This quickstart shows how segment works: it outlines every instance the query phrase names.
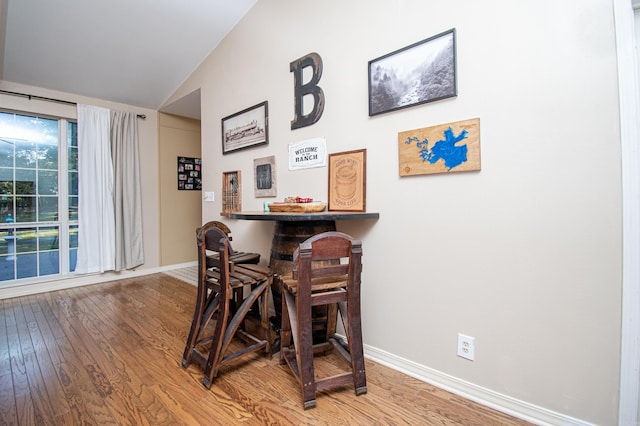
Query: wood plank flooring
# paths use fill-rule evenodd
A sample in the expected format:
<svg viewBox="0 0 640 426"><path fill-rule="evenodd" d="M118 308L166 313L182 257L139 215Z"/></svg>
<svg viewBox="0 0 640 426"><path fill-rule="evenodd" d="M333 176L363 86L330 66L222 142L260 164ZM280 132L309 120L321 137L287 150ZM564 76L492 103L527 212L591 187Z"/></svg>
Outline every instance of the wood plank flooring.
<svg viewBox="0 0 640 426"><path fill-rule="evenodd" d="M368 394L356 397L352 387L319 395L316 409L303 411L298 385L286 367L279 365L277 353L271 360L259 353L249 360L224 367L209 391L201 384L202 374L197 366L181 367L182 352L190 324L196 288L162 273L137 278L29 296L0 300L0 425L203 425L301 425L374 425L523 425L527 423L474 403L370 361L366 362Z"/></svg>

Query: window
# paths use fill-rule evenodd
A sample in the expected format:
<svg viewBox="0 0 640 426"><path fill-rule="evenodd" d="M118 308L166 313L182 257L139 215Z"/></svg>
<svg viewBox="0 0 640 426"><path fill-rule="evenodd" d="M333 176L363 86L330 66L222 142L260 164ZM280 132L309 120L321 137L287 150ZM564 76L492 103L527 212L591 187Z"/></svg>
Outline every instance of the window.
<svg viewBox="0 0 640 426"><path fill-rule="evenodd" d="M78 191L77 144L77 123L62 119L6 112L0 112L0 283L29 279L36 280L40 277L69 274L74 271L77 247Z"/></svg>

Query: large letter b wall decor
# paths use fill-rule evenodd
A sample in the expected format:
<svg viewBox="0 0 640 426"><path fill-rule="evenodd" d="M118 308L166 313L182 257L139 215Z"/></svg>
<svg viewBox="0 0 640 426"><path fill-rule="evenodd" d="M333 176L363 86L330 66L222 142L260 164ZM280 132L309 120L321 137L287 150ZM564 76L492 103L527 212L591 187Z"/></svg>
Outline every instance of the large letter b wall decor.
<svg viewBox="0 0 640 426"><path fill-rule="evenodd" d="M315 53L311 53L290 63L290 71L294 73L294 90L295 112L294 118L291 122L291 130L311 125L317 122L322 115L324 107L324 94L322 88L317 85L322 75L322 60L319 54ZM303 96L312 94L314 103L313 108L308 114L303 115ZM312 75L309 82L303 84L303 69L307 67L312 67Z"/></svg>

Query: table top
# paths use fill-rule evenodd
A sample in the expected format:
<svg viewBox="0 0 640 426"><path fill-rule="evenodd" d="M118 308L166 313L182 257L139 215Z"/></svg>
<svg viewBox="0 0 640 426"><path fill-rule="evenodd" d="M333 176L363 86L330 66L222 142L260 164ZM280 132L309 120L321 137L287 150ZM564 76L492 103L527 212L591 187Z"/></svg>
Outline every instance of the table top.
<svg viewBox="0 0 640 426"><path fill-rule="evenodd" d="M368 219L379 219L379 213L369 212L343 212L329 211L313 213L268 212L260 211L248 211L246 212L229 212L228 217L232 219L255 220L278 221L326 221L345 220Z"/></svg>

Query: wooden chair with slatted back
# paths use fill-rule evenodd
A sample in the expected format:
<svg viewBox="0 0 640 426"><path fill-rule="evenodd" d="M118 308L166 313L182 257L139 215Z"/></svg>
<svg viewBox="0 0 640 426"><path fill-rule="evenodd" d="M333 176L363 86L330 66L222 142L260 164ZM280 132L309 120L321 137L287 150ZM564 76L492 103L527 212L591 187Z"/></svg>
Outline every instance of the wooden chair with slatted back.
<svg viewBox="0 0 640 426"><path fill-rule="evenodd" d="M198 253L198 285L196 305L191 327L183 355L182 364L185 368L194 360L204 371L203 384L209 388L223 363L262 349L270 358L272 340L268 313L270 290L273 277L268 268L253 264L236 264L230 260L231 251L227 234L212 223L207 223L197 231ZM259 310L259 323L260 336L245 330L241 327L252 308ZM236 336L241 338L246 344L238 351L228 354L231 341ZM242 295L234 310L231 301L235 295ZM248 295L244 295L244 288L250 288ZM215 320L215 327L210 326L211 320ZM218 254L214 257L210 256L211 251Z"/></svg>
<svg viewBox="0 0 640 426"><path fill-rule="evenodd" d="M259 253L245 252L234 251L230 244L230 260L237 264L258 264L260 260L261 255ZM225 223L217 221L211 221L207 223L217 228L224 232L228 238L229 242L233 240L230 229ZM217 253L212 253L207 256L217 256Z"/></svg>
<svg viewBox="0 0 640 426"><path fill-rule="evenodd" d="M361 264L362 251L361 242L343 233L331 231L318 234L304 241L294 253L294 264L292 274L281 278L283 293L280 364L288 364L300 384L303 396L304 409L316 407L316 393L353 383L356 395L367 393L361 326L360 293L362 262ZM331 332L327 342L314 345L312 338L312 306L337 304L346 336L346 342ZM346 362L348 371L329 377L317 378L314 369L314 353L323 353L323 346L329 346L337 351ZM293 337L293 347L291 347L291 337Z"/></svg>
<svg viewBox="0 0 640 426"><path fill-rule="evenodd" d="M259 253L235 251L231 245L232 237L230 228L225 223L218 221L211 221L204 225L216 227L225 233L229 241L229 260L237 264L258 264L261 256ZM207 251L207 266L208 268L212 267L219 254L214 251ZM241 297L240 291L239 289L236 293L232 302L232 309L239 305Z"/></svg>
<svg viewBox="0 0 640 426"><path fill-rule="evenodd" d="M206 286L206 279L202 278L207 268L211 268L218 263L219 255L216 250L208 250L204 240L204 236L207 231L212 228L216 228L223 232L227 237L230 242L232 240L231 231L229 227L224 223L219 221L211 221L196 230L196 235L198 255L198 293L194 312L194 316L183 356L182 363L185 367L190 363L191 353L201 329L206 326L215 312L214 309L217 305L213 303L217 293L210 290L212 289ZM237 252L233 250L230 245L229 252L230 259L236 263L258 264L260 259L260 253ZM201 252L204 248L206 262L206 268L201 268L205 264L201 262ZM205 283L203 287L200 283Z"/></svg>

